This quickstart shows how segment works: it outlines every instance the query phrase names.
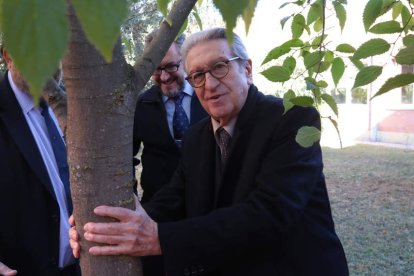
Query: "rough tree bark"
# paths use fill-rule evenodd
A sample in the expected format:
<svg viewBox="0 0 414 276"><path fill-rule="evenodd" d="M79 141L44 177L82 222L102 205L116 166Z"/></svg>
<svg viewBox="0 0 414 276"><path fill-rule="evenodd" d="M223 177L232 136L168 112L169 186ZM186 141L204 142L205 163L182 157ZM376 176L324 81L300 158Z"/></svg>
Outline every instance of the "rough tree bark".
<svg viewBox="0 0 414 276"><path fill-rule="evenodd" d="M63 67L67 97L67 144L72 196L74 207L74 214L81 237L83 236L83 225L89 221L109 221L93 215L93 209L99 205L107 205L134 208L134 202L132 188L134 182L132 170L132 136L134 111L138 95L164 56L186 18L197 1L193 0L180 0L174 6L169 16L172 20L171 27L163 21L160 31L150 47L146 50L134 69L125 62L119 42L113 50L113 59L110 64L106 63L100 54L87 40L72 8L69 8L68 15L71 26L71 39L68 51L63 60ZM95 257L86 253L92 244L81 239L81 266L83 275L143 275L139 259L126 256L113 256Z"/></svg>

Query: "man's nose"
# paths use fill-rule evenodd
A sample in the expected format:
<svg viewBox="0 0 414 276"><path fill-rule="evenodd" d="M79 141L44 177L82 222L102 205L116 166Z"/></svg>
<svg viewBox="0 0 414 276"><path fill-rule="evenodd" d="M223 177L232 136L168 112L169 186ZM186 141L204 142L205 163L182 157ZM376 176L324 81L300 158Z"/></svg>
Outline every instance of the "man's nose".
<svg viewBox="0 0 414 276"><path fill-rule="evenodd" d="M160 76L161 80L167 80L171 77L170 73L169 73L164 70L162 70Z"/></svg>
<svg viewBox="0 0 414 276"><path fill-rule="evenodd" d="M205 75L205 83L204 85L205 89L214 89L220 82L217 78L213 77L210 72L206 72Z"/></svg>

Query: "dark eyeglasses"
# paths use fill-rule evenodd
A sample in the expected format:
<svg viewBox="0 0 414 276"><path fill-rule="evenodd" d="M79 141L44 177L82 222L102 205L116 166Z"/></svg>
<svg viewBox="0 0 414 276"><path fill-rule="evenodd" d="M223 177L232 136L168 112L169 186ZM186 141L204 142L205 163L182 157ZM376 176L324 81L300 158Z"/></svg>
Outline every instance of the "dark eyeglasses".
<svg viewBox="0 0 414 276"><path fill-rule="evenodd" d="M163 70L168 73L173 73L177 71L178 71L179 65L180 67L181 60L175 64L173 63L165 65L167 66L161 67L156 68L153 74L156 75L161 75Z"/></svg>
<svg viewBox="0 0 414 276"><path fill-rule="evenodd" d="M197 88L202 86L205 84L206 76L205 78L206 73L210 73L210 75L217 79L219 79L223 78L227 75L229 71L229 67L228 63L231 61L236 60L241 58L236 56L237 57L234 57L224 61L220 61L214 64L209 70L203 71L194 72L187 76L186 79L189 82L192 87Z"/></svg>

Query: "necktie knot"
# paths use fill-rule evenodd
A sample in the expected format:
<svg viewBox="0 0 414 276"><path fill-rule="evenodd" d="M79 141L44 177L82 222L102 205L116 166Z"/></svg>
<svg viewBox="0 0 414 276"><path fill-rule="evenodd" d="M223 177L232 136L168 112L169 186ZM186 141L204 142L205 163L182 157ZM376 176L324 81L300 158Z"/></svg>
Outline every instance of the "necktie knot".
<svg viewBox="0 0 414 276"><path fill-rule="evenodd" d="M175 103L175 105L182 105L182 102L184 98L185 94L184 92L180 92L180 93L177 94L179 95L174 96L173 99Z"/></svg>
<svg viewBox="0 0 414 276"><path fill-rule="evenodd" d="M231 140L231 136L223 127L219 127L216 131L215 135L216 137L216 141L219 146L221 151L221 155L222 163L224 163L227 161L229 154L229 149Z"/></svg>

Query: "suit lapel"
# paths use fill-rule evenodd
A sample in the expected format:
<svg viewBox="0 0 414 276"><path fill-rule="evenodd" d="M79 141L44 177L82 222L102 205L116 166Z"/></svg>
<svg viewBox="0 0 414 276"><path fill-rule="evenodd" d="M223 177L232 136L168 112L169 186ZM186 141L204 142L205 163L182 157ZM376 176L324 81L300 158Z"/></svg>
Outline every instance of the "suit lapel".
<svg viewBox="0 0 414 276"><path fill-rule="evenodd" d="M32 170L37 176L41 182L52 195L55 199L55 194L42 158L34 138L18 103L10 86L6 72L3 80L0 85L0 118L4 123L10 135L15 142L20 152L25 159Z"/></svg>

